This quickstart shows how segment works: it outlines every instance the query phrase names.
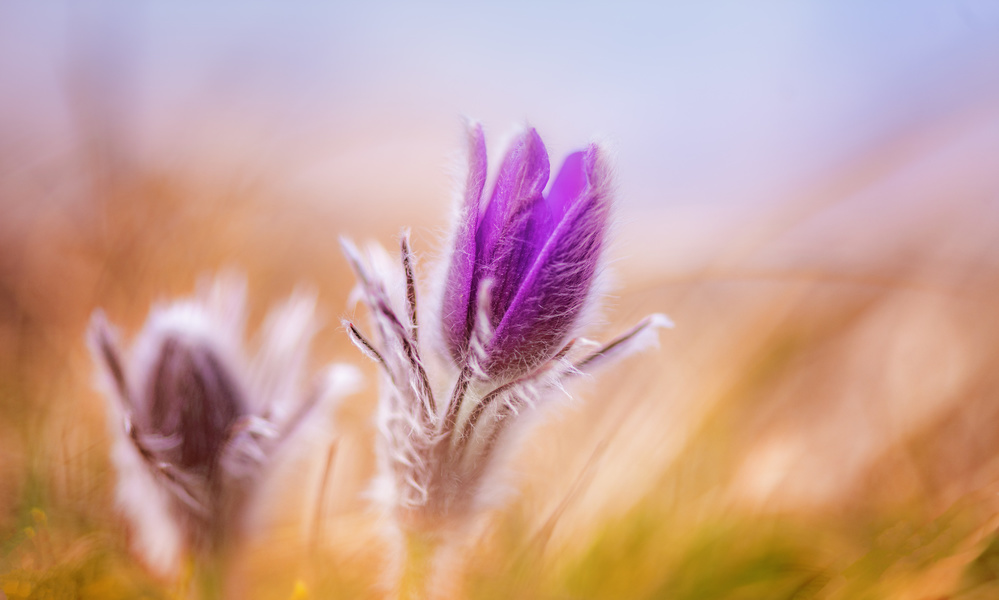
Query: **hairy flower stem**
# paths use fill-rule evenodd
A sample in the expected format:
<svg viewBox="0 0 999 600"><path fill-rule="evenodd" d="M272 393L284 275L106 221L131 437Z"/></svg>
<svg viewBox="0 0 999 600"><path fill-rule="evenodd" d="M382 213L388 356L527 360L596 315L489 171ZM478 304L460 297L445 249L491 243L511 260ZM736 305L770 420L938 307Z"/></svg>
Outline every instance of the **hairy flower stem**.
<svg viewBox="0 0 999 600"><path fill-rule="evenodd" d="M468 369L462 369L454 386L453 392L449 401L446 414L443 423L443 431L448 433L449 439L455 427L462 403L467 393L471 379L470 373Z"/></svg>

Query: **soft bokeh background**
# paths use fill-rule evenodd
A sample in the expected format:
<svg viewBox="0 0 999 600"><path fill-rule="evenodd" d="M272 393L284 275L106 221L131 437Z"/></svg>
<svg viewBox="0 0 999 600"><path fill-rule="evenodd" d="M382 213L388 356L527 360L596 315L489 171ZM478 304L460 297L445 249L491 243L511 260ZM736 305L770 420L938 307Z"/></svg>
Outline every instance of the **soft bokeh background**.
<svg viewBox="0 0 999 600"><path fill-rule="evenodd" d="M98 305L129 334L138 330L152 301L190 293L198 277L227 267L248 273L255 324L267 306L301 283L317 289L328 325L319 336L314 361L361 361L337 325L352 283L336 244L340 234L391 243L409 225L429 274L446 228L463 115L483 121L494 156L506 134L525 121L537 127L557 163L562 155L596 138L614 150L619 196L611 295L593 337L609 337L650 311L667 312L677 323L658 350L635 358L574 391L575 401L533 431L511 466L511 480L521 490L468 540L466 568L453 574L458 595L485 598L992 598L999 594L999 313L999 6L990 1L829 2L410 3L325 4L100 2L79 4L0 1L0 597L165 597L168 593L127 554L127 530L113 512L105 417L82 338L87 319ZM372 473L371 387L341 407L334 437L289 462L267 522L246 557L246 576L260 598L373 596L380 580L378 524L362 496Z"/></svg>

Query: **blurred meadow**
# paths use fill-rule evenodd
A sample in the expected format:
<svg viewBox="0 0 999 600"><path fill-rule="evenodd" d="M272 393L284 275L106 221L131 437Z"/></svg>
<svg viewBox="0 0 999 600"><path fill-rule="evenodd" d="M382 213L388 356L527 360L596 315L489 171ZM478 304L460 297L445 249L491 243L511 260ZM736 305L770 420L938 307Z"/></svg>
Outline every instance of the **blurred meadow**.
<svg viewBox="0 0 999 600"><path fill-rule="evenodd" d="M315 444L283 461L240 569L248 598L378 598L384 590L382 524L365 497L374 469L375 370L350 344L341 325L354 279L337 247L340 234L394 246L403 227L411 227L424 283L443 252L464 115L483 121L494 160L504 134L525 121L539 129L556 165L566 153L596 138L614 149L618 214L607 268L608 296L590 337L608 339L649 312L665 312L676 324L655 348L573 386L571 400L545 412L509 461L509 502L487 513L458 551L465 558L440 589L454 598L873 599L926 600L999 598L999 10L991 1L715 3L505 3L498 5L375 3L365 6L252 3L0 3L0 598L175 598L178 591L150 574L128 551L128 529L114 508L109 425L83 335L91 313L100 306L131 340L154 302L191 294L199 277L230 268L248 275L251 333L269 306L301 284L316 289L325 323L312 352L315 367L337 359L362 366L369 383L316 429Z"/></svg>

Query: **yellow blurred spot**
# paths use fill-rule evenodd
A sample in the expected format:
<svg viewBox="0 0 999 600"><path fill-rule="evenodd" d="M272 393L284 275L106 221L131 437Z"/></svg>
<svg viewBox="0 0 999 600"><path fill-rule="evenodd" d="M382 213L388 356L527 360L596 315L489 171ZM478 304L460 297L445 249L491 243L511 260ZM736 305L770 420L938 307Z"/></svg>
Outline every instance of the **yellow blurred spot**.
<svg viewBox="0 0 999 600"><path fill-rule="evenodd" d="M13 598L26 598L31 595L32 586L30 582L26 581L8 580L3 584L2 589L3 593L8 597Z"/></svg>
<svg viewBox="0 0 999 600"><path fill-rule="evenodd" d="M34 528L29 526L29 527L24 528L24 532L27 538L30 539L34 539L36 535Z"/></svg>
<svg viewBox="0 0 999 600"><path fill-rule="evenodd" d="M117 596L116 591L118 591L118 586L115 580L111 577L100 577L86 583L79 589L77 598L81 600L97 600Z"/></svg>
<svg viewBox="0 0 999 600"><path fill-rule="evenodd" d="M31 508L31 514L33 519L37 525L42 526L47 525L47 515L42 509L38 508Z"/></svg>
<svg viewBox="0 0 999 600"><path fill-rule="evenodd" d="M309 597L308 591L306 586L302 580L296 580L291 597L291 600L305 600Z"/></svg>
<svg viewBox="0 0 999 600"><path fill-rule="evenodd" d="M169 596L177 600L182 600L189 597L189 592L193 578L194 568L194 560L187 556L182 562L178 576L174 586L173 593Z"/></svg>

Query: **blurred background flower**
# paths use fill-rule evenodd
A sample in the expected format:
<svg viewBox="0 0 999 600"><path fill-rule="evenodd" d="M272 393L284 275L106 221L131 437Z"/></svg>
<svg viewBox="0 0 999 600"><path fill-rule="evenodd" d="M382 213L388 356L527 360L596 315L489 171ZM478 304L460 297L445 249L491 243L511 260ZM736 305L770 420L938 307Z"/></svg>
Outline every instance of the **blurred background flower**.
<svg viewBox="0 0 999 600"><path fill-rule="evenodd" d="M0 541L0 590L12 599L71 585L81 597L136 597L160 592L127 558L121 525L113 513L107 434L82 339L88 315L99 304L134 332L152 300L188 293L199 274L233 265L247 271L253 307L268 306L301 282L314 284L328 324L345 314L352 280L335 244L338 233L387 241L408 224L417 254L435 258L451 199L450 154L460 147L462 114L480 119L491 132L528 122L543 131L551 154L560 157L594 137L615 150L619 221L610 253L617 278L604 333L618 331L650 312L667 312L677 324L648 368L603 378L572 413L537 430L516 465L526 489L479 537L460 589L472 597L830 597L988 597L996 593L994 530L999 452L999 324L994 301L999 287L999 8L987 0L880 2L571 3L295 5L260 3L0 3ZM372 474L372 392L341 409L338 445L288 471L268 539L249 560L259 597L288 597L309 588L318 597L356 597L371 592L379 562L362 494ZM316 363L353 356L344 333L331 324L317 335Z"/></svg>

